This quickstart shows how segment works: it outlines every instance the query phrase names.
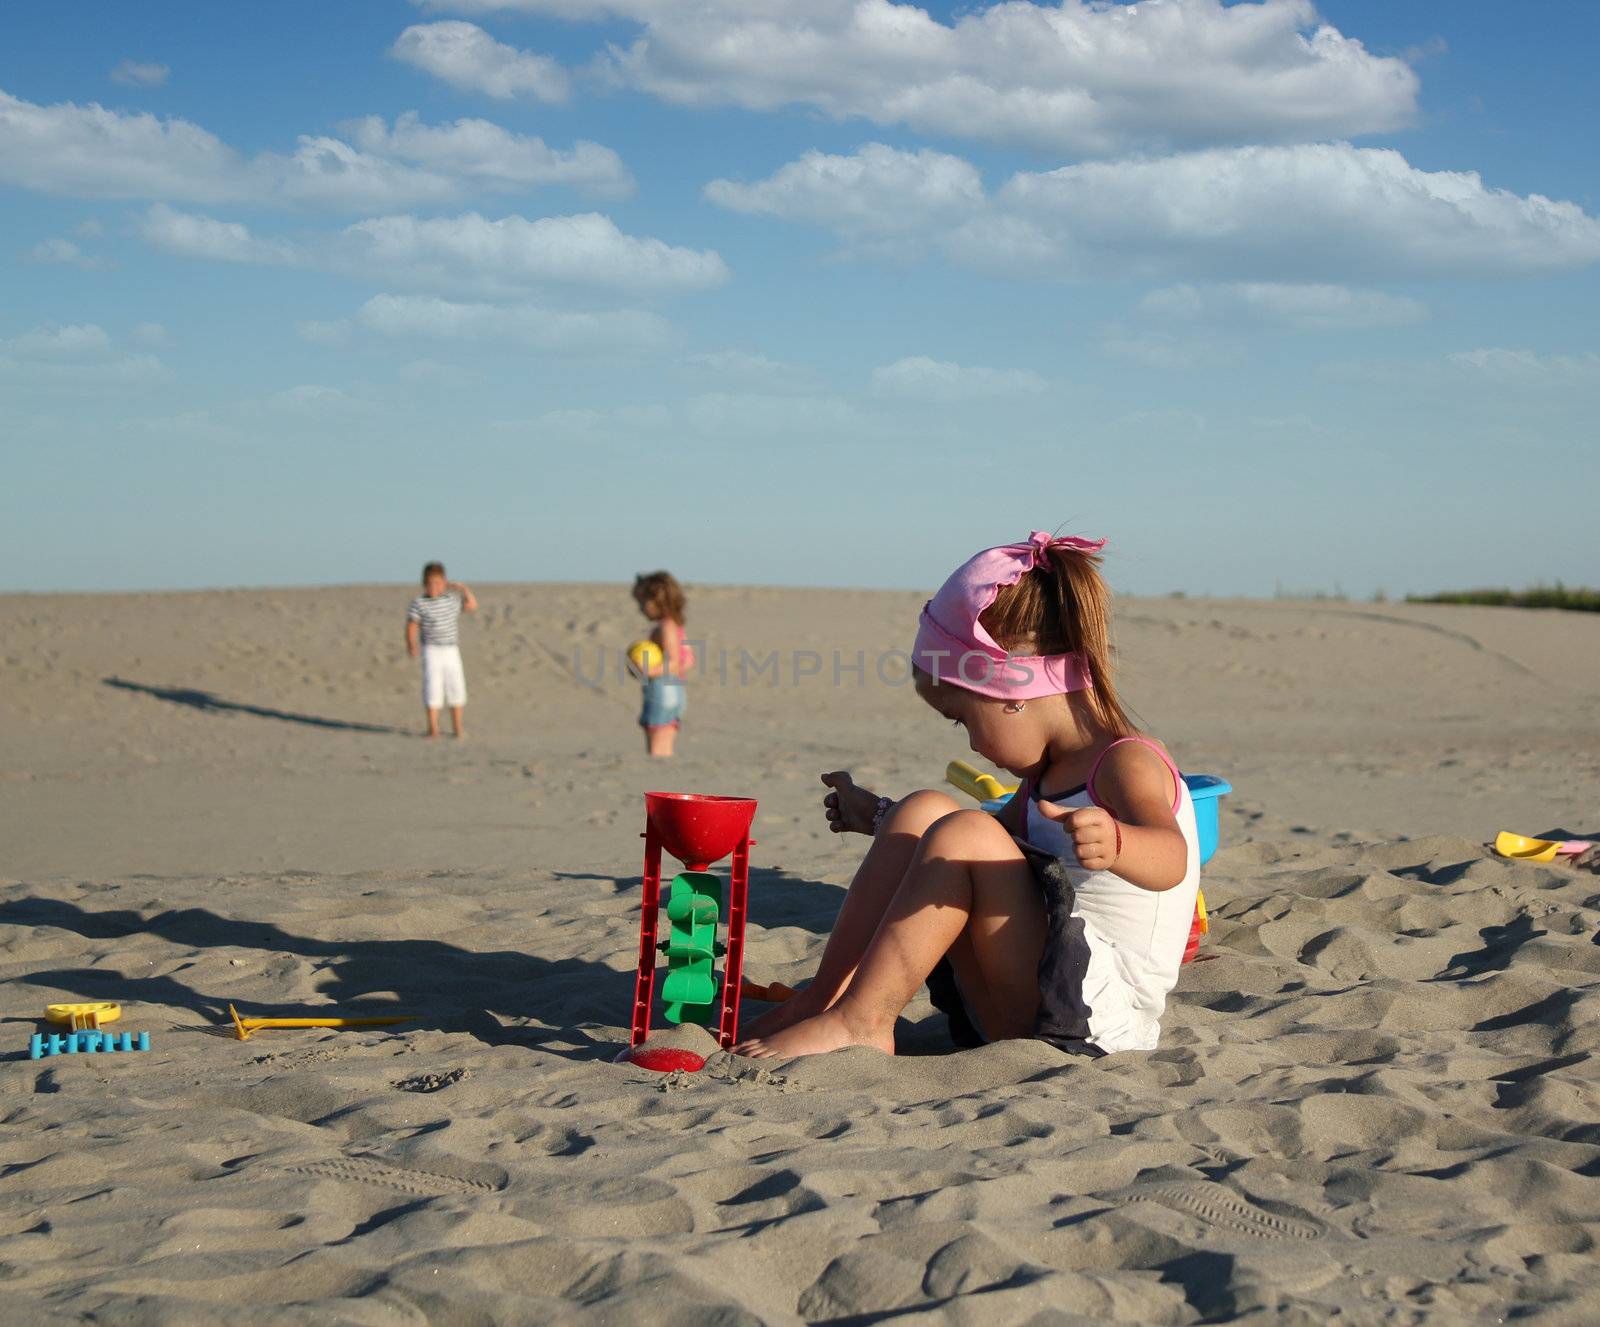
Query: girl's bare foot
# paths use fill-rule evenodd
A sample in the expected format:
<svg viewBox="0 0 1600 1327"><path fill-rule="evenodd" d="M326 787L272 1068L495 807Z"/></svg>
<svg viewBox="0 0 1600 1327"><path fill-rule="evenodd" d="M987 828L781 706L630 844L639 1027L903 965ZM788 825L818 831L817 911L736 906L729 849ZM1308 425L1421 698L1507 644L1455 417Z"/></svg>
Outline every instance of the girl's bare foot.
<svg viewBox="0 0 1600 1327"><path fill-rule="evenodd" d="M874 794L855 785L848 771L834 771L820 776L821 780L830 790L822 800L832 832L871 834L878 800Z"/></svg>
<svg viewBox="0 0 1600 1327"><path fill-rule="evenodd" d="M854 1045L866 1045L891 1055L895 1052L892 1023L888 1027L854 1025L840 1005L770 1036L748 1038L733 1046L733 1053L754 1058L791 1058L823 1053Z"/></svg>
<svg viewBox="0 0 1600 1327"><path fill-rule="evenodd" d="M748 1025L745 1040L766 1037L822 1012L821 1001L815 997L808 998L810 992L808 988L797 992L787 1000L768 1010Z"/></svg>

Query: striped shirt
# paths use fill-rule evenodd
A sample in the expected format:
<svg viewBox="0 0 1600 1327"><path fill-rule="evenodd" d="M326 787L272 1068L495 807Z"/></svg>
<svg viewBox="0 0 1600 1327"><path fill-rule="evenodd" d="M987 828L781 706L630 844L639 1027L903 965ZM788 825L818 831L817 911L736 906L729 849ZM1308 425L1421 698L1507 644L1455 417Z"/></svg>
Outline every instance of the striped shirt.
<svg viewBox="0 0 1600 1327"><path fill-rule="evenodd" d="M407 621L419 623L421 644L450 646L459 645L459 623L462 610L462 599L454 592L447 592L436 597L418 596L411 601L407 611Z"/></svg>

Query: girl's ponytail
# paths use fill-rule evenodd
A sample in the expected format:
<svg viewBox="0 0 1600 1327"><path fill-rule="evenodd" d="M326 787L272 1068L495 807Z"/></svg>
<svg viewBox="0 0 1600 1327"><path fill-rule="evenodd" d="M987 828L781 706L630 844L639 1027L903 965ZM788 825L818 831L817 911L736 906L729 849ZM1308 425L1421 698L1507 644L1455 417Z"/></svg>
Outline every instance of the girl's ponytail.
<svg viewBox="0 0 1600 1327"><path fill-rule="evenodd" d="M1077 653L1083 657L1094 687L1084 694L1107 729L1120 736L1137 731L1118 697L1113 676L1110 625L1110 591L1099 571L1100 555L1056 543L1049 548L1049 569L1040 566L1013 585L1000 588L993 603L981 615L982 622L995 642L1016 655Z"/></svg>
<svg viewBox="0 0 1600 1327"><path fill-rule="evenodd" d="M1133 733L1136 729L1119 700L1113 676L1113 649L1110 626L1110 590L1099 571L1100 555L1055 545L1049 553L1059 605L1059 619L1063 629L1065 652L1078 652L1084 659L1094 684L1088 698L1106 727L1121 736Z"/></svg>

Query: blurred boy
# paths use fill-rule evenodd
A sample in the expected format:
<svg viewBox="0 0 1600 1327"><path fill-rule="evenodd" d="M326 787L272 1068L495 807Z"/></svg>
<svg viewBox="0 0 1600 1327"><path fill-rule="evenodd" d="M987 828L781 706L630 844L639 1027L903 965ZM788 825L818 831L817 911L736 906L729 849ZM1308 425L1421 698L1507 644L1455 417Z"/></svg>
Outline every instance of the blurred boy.
<svg viewBox="0 0 1600 1327"><path fill-rule="evenodd" d="M443 563L429 562L422 572L423 594L411 600L406 616L406 641L409 655L422 660L423 698L427 721L427 737L439 737L439 710L442 705L450 706L454 737L463 737L463 710L467 696L459 643L459 622L462 611L475 612L479 604L468 586L447 580Z"/></svg>

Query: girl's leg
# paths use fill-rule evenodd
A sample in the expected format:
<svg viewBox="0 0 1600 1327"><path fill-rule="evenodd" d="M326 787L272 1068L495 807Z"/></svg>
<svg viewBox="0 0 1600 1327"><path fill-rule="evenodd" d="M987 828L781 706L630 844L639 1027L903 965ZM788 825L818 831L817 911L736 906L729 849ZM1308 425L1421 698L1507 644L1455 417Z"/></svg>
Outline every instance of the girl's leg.
<svg viewBox="0 0 1600 1327"><path fill-rule="evenodd" d="M892 809L853 878L827 942L817 973L805 989L748 1025L747 1036L766 1036L825 1010L847 988L912 861L920 839L931 825L960 808L951 796L926 789L907 796Z"/></svg>
<svg viewBox="0 0 1600 1327"><path fill-rule="evenodd" d="M671 757L674 752L676 728L670 724L646 728L648 754L653 757Z"/></svg>
<svg viewBox="0 0 1600 1327"><path fill-rule="evenodd" d="M463 714L463 707L459 705L450 706L454 737L459 738L464 735Z"/></svg>
<svg viewBox="0 0 1600 1327"><path fill-rule="evenodd" d="M1043 899L1025 859L1004 828L983 812L959 811L942 818L922 836L911 864L846 989L828 1009L775 1033L748 1038L734 1050L752 1056L787 1057L818 1053L850 1045L868 1045L893 1053L893 1024L940 958L965 936L967 945L955 955L960 985L975 997L979 1021L988 1037L1023 1036L1032 1028L1039 1001L1036 974L1046 928Z"/></svg>

